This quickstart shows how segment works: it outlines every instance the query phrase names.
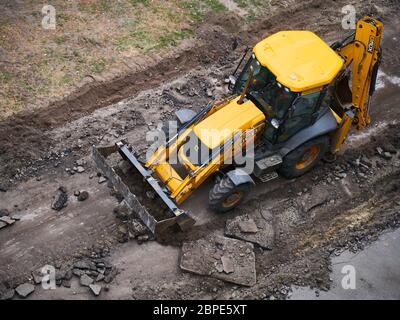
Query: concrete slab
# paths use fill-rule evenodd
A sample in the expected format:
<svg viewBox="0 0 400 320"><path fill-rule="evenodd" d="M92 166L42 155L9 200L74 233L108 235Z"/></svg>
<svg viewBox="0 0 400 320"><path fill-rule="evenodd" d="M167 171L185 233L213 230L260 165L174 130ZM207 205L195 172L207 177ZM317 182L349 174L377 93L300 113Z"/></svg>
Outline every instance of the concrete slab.
<svg viewBox="0 0 400 320"><path fill-rule="evenodd" d="M182 270L198 274L213 277L225 281L245 286L253 286L256 282L255 257L253 250L254 248L252 244L244 241L214 235L208 238L184 243L182 247L182 252L180 266Z"/></svg>

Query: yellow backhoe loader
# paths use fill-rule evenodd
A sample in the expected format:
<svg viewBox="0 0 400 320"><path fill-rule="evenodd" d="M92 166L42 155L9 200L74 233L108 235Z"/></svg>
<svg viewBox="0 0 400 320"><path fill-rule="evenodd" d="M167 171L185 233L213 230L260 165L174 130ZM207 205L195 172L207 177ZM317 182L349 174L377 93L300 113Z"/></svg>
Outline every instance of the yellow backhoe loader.
<svg viewBox="0 0 400 320"><path fill-rule="evenodd" d="M266 182L280 176L291 178L297 177L307 172L321 160L332 161L344 142L352 125L361 130L370 123L370 101L375 89L377 74L382 55L380 46L383 27L382 23L370 17L365 17L357 22L356 30L345 39L329 46L314 33L307 31L282 31L268 37L256 44L249 57L243 56L235 73L229 79L232 96L220 101L212 101L198 113L186 108L176 112L178 125L164 127L166 139L145 161L140 160L133 149L122 141L113 146L93 149L93 155L96 162L115 187L122 193L127 203L137 214L151 231L156 234L177 223L183 231L195 223L194 214L178 208L204 181L213 176L215 183L209 194L210 207L217 212L227 212L240 204L256 182ZM132 172L144 180L144 185L139 187L127 178L123 178L119 169L107 162L110 155L117 151L132 168ZM155 213L150 210L151 206L161 208ZM241 71L236 75L243 61L247 61Z"/></svg>

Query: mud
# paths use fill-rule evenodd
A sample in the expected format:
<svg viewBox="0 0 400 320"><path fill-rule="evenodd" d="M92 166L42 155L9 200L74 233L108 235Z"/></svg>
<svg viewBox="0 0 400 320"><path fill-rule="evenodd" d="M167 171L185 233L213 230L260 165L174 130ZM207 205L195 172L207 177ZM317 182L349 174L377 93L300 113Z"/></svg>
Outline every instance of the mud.
<svg viewBox="0 0 400 320"><path fill-rule="evenodd" d="M214 215L205 204L211 183L207 181L182 207L194 214L198 222L189 233L174 231L157 242L152 241L140 246L133 242L123 245L117 243L116 238L120 221L111 214L118 202L106 184L98 184L96 177L97 170L89 159L91 145L109 145L123 138L143 152L149 145L145 138L148 130L155 129L159 122L172 118L173 111L182 107L198 110L211 99L225 96L229 93L222 80L232 72L246 45L251 45L261 37L280 29L301 28L313 30L330 42L345 35L338 22L341 16L339 8L345 1L335 1L335 5L322 1L309 0L299 4L291 1L277 1L269 16L246 27L240 27L241 18L230 13L219 16L210 16L207 23L197 30L195 41L183 45L168 57L147 58L132 67L132 73L111 82L93 79L65 99L50 106L16 115L0 123L0 183L8 191L0 193L1 209L8 209L11 215L19 215L23 218L16 224L0 231L0 281L12 288L26 281L32 270L55 261L68 265L97 246L110 248L115 264L125 266L108 292L101 292L101 298L184 298L284 298L290 295L290 286L294 284L327 290L330 285L330 257L347 249L360 250L386 229L399 227L399 146L400 130L398 125L400 96L398 86L387 81L374 97L372 115L374 124L365 132L352 132L343 152L334 164L322 164L303 177L290 181L281 179L258 186L246 203L229 215ZM183 273L178 269L179 251L184 242L223 234L227 221L245 215L249 217L267 216L275 237L270 251L255 245L257 283L249 289L227 284L219 280ZM397 36L399 31L396 14L399 10L398 1L360 1L355 4L361 14L368 13L383 16L386 28L383 43L385 54L382 69L386 75L398 76ZM82 203L70 196L68 206L57 212L51 209L52 194L62 185L69 190L87 190L91 196ZM52 293L35 291L30 298L51 298L70 297L70 292L63 289ZM65 169L72 168L81 159L86 160L85 172L73 175ZM377 146L392 154L390 159L383 158L377 151ZM83 292L78 298L88 298ZM236 41L237 49L231 52ZM146 200L146 192L140 195Z"/></svg>

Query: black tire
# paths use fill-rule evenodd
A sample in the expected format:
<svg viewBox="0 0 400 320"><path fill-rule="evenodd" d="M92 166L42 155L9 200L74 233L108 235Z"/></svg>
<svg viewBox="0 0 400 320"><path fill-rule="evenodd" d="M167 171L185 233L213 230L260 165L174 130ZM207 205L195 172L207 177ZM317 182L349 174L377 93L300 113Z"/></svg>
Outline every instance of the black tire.
<svg viewBox="0 0 400 320"><path fill-rule="evenodd" d="M209 201L210 207L214 210L219 213L224 213L229 211L240 205L249 193L251 189L251 183L245 183L237 186L227 177L223 177L219 182L215 183L214 187L210 190L209 197ZM235 198L235 201L231 201L230 198Z"/></svg>
<svg viewBox="0 0 400 320"><path fill-rule="evenodd" d="M278 172L283 176L287 178L293 178L298 177L304 174L312 169L323 157L328 150L330 144L330 140L328 136L322 136L308 141L289 153L284 157L282 166L279 168ZM304 157L307 157L307 153L311 153L312 157L305 160L304 161ZM316 155L315 152L319 152Z"/></svg>

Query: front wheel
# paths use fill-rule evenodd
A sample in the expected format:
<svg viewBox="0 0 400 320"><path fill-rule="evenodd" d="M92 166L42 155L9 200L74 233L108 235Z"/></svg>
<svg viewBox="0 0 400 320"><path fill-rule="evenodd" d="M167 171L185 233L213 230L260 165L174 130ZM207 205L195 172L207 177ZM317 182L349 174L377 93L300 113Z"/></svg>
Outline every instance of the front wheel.
<svg viewBox="0 0 400 320"><path fill-rule="evenodd" d="M251 183L244 183L239 185L235 185L228 177L224 177L218 181L210 191L209 195L209 199L210 207L214 210L220 213L224 213L229 211L233 209L243 202L244 198L249 194L251 187Z"/></svg>
<svg viewBox="0 0 400 320"><path fill-rule="evenodd" d="M301 145L297 148L284 157L282 166L278 170L280 174L287 178L294 178L300 176L304 174L313 168L323 157L328 150L330 142L329 136L322 136L311 140Z"/></svg>

